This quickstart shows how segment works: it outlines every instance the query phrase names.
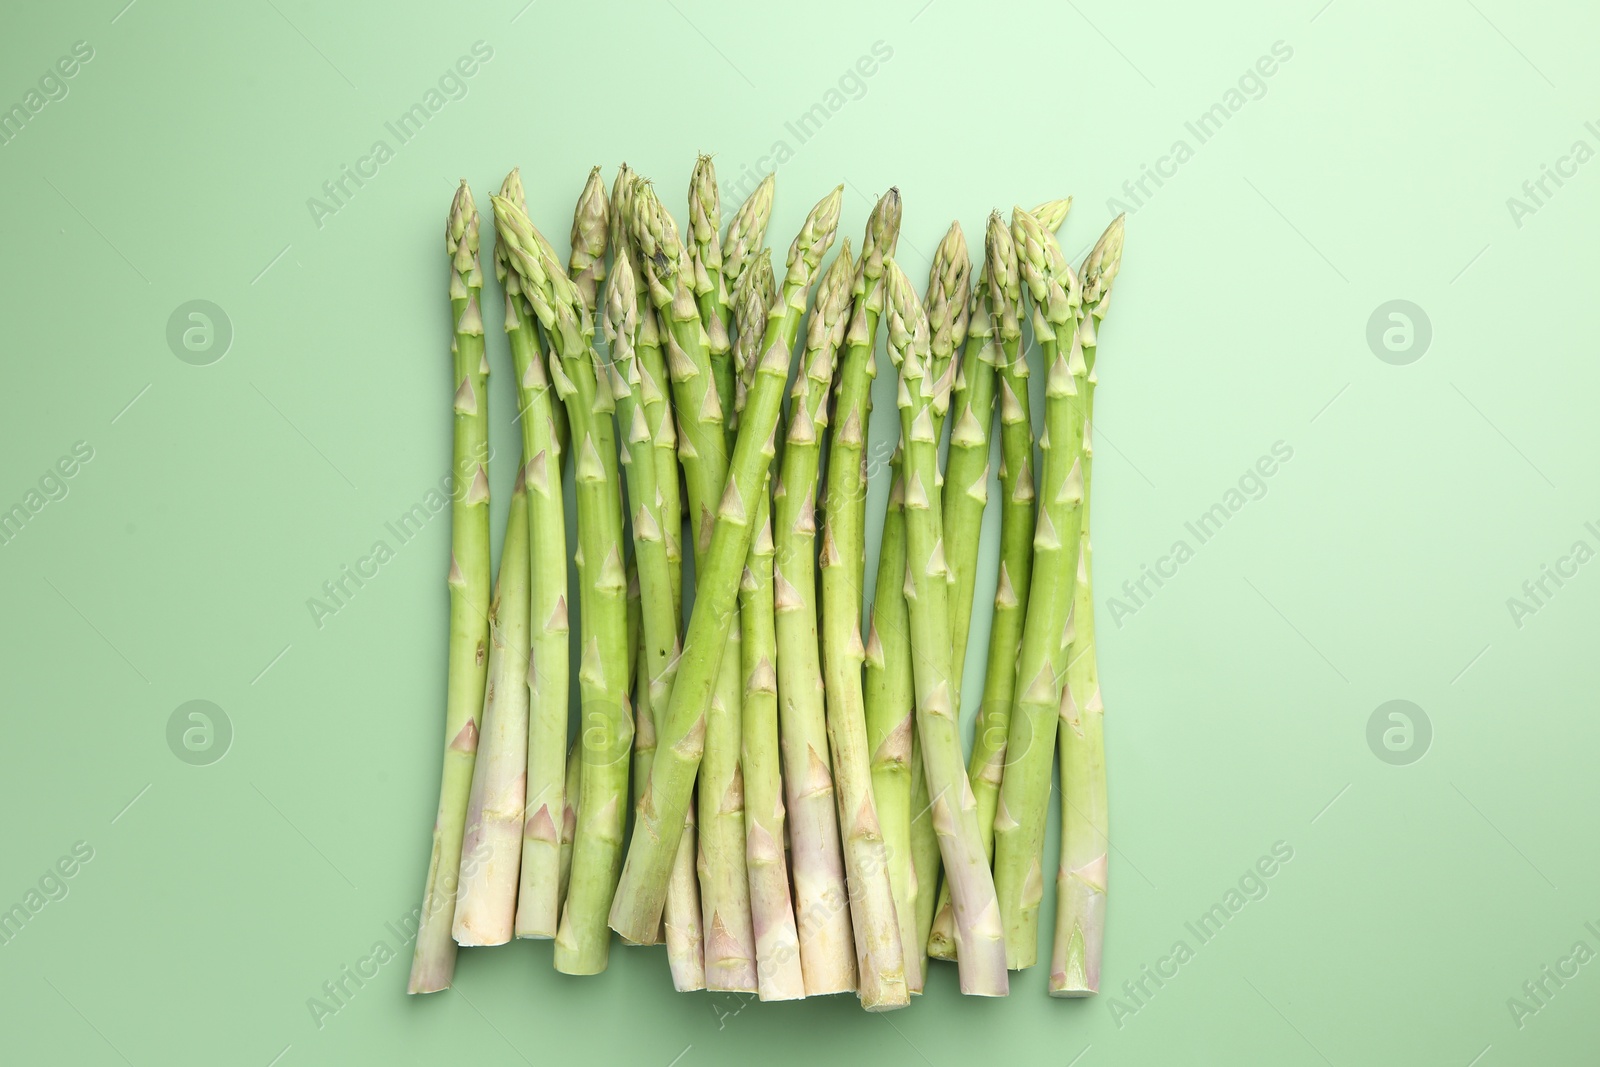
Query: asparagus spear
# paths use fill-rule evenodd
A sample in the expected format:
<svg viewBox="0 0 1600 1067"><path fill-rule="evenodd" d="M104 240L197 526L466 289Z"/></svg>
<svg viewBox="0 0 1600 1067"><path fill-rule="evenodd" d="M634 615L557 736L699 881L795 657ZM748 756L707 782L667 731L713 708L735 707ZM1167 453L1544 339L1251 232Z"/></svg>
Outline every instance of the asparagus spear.
<svg viewBox="0 0 1600 1067"><path fill-rule="evenodd" d="M784 849L784 822L777 719L777 649L774 622L774 552L768 491L764 484L757 505L756 529L740 584L742 666L745 681L741 743L747 868L761 1000L801 999L806 995ZM763 257L735 298L734 317L738 332L734 347L737 400L735 415L741 410L757 367L767 308L776 296L769 257Z"/></svg>
<svg viewBox="0 0 1600 1067"><path fill-rule="evenodd" d="M1076 578L1076 557L1081 529L1084 474L1081 447L1084 431L1087 369L1077 328L1081 312L1082 286L1052 234L1019 207L1012 218L1021 275L1032 296L1034 333L1040 342L1047 373L1045 429L1040 442L1044 465L1039 488L1040 510L1033 541L1034 566L1017 667L1017 687L1008 728L1006 763L995 820L995 878L1005 930L1007 964L1015 970L1033 965L1037 955L1038 908L1043 892L1042 856L1057 719L1065 663L1066 629Z"/></svg>
<svg viewBox="0 0 1600 1067"><path fill-rule="evenodd" d="M971 616L982 518L987 501L991 425L997 360L997 343L991 320L988 295L991 271L988 261L996 229L1005 230L997 217L990 217L984 266L969 299L969 322L963 359L954 383L942 519L947 533L947 565L951 573L952 689L960 696ZM954 958L953 926L948 885L938 887L936 921L931 886L919 882L917 904L922 943L935 958ZM993 829L979 804L979 829L988 852ZM969 776L976 792L980 765L969 760Z"/></svg>
<svg viewBox="0 0 1600 1067"><path fill-rule="evenodd" d="M646 183L635 186L633 231L643 272L653 300L669 328L666 346L680 428L680 447L691 513L700 517L695 544L696 564L705 564L718 501L728 472L727 410L722 401L713 362L713 347L692 292L694 268L674 222ZM702 737L704 761L699 767L699 869L707 987L711 989L756 992L758 984L745 857L744 824L738 762L742 688L737 601L730 604L729 638L735 654L721 657Z"/></svg>
<svg viewBox="0 0 1600 1067"><path fill-rule="evenodd" d="M780 471L773 494L776 565L774 605L776 631L780 730L792 858L795 905L800 925L800 957L807 996L855 990L855 961L830 757L817 621L816 572L816 493L823 431L828 425L828 395L847 321L854 266L847 240L820 281L799 370L791 392L790 413Z"/></svg>
<svg viewBox="0 0 1600 1067"><path fill-rule="evenodd" d="M764 247L765 237L770 220L774 194L774 176L769 173L739 208L730 222L722 245L724 282L728 293L737 293L744 274Z"/></svg>
<svg viewBox="0 0 1600 1067"><path fill-rule="evenodd" d="M926 317L906 275L891 260L887 266L889 351L900 373L899 398L901 433L905 449L905 497L907 560L905 593L909 611L916 704L915 718L944 868L952 889L962 991L970 995L1000 996L1008 992L1003 937L990 870L984 858L975 805L963 763L955 701L951 688L948 576L943 549L941 490L938 475L938 438L933 412L940 406L936 393L948 387L948 374L936 376Z"/></svg>
<svg viewBox="0 0 1600 1067"><path fill-rule="evenodd" d="M452 937L461 848L486 683L490 573L487 460L487 366L480 304L482 277L479 261L479 214L465 180L455 194L447 220L446 248L451 260L450 291L453 331L454 428L453 432L452 551L448 582L451 606L444 751L439 802L408 991L416 993L440 991L451 985L457 946Z"/></svg>
<svg viewBox="0 0 1600 1067"><path fill-rule="evenodd" d="M498 239L494 265L506 298L505 326L517 381L520 432L522 436L529 546L529 635L528 684L530 693L526 761L525 818L522 831L521 866L514 932L517 937L553 938L557 930L560 898L560 825L564 814L569 677L566 535L561 480L563 449L555 416L562 409L550 392L546 360L531 306L509 264L503 239ZM519 172L515 169L506 178L499 194L522 206L524 194Z"/></svg>
<svg viewBox="0 0 1600 1067"><path fill-rule="evenodd" d="M720 198L712 156L702 154L698 158L691 177L689 192L689 228L685 247L692 272L691 285L707 337L713 374L724 411L732 411L734 374L731 359L729 289L724 282L722 249L720 237L721 221Z"/></svg>
<svg viewBox="0 0 1600 1067"><path fill-rule="evenodd" d="M475 862L462 868L452 934L459 945L498 945L511 940L517 900L525 804L529 710L529 521L523 468L519 468L508 515L499 573L489 614L490 642L480 744L473 775L462 848Z"/></svg>
<svg viewBox="0 0 1600 1067"><path fill-rule="evenodd" d="M1073 611L1073 631L1068 653L1067 678L1060 707L1061 723L1058 732L1062 786L1062 845L1057 880L1057 913L1049 992L1054 997L1083 996L1098 992L1105 917L1108 834L1102 701L1097 677L1088 514L1092 467L1092 429L1098 326L1109 307L1111 286L1121 265L1124 217L1115 219L1090 252L1081 271L1084 295L1079 335L1087 369L1083 450L1084 480L1084 517Z"/></svg>
<svg viewBox="0 0 1600 1067"><path fill-rule="evenodd" d="M635 346L639 363L655 386L643 394L646 422L651 428L661 531L665 542L674 618L682 626L682 507L675 423L671 412L669 379L663 353L660 317L645 286L638 284L643 274L631 232L634 197L639 178L625 163L614 181L611 208L612 240L617 256L627 258L634 274L637 291L638 329ZM705 988L704 955L697 863L698 834L693 811L689 812L673 865L664 912L663 933L675 988L681 992ZM667 706L665 698L651 705L653 739ZM634 802L636 808L648 778L648 763L637 774Z"/></svg>
<svg viewBox="0 0 1600 1067"><path fill-rule="evenodd" d="M589 315L577 291L523 211L507 199L494 199L496 216L513 267L559 357L551 365L554 386L567 408L576 456L575 477L579 524L582 652L579 675L582 710L583 768L570 886L556 940L555 966L566 973L596 973L605 967L609 946L604 920L610 905L626 816L628 755L632 726L627 687L630 653L626 639L625 573L622 556L622 528L613 397L593 346Z"/></svg>
<svg viewBox="0 0 1600 1067"><path fill-rule="evenodd" d="M968 766L986 858L993 855L993 817L1016 644L1020 637L1020 617L1008 631L1005 622L1016 614L1007 568L1027 567L1032 520L1031 435L1026 413L1026 368L1018 353L1017 303L1020 299L1014 248L1009 231L998 214L992 214L987 224L985 262L974 297L972 337L986 337L983 351L974 355L969 340L967 367L962 375L966 388L956 395L946 478L945 522L952 531L980 521L988 474L989 434L998 364L1009 375L1000 388L1007 401L1003 415L1002 510L1002 563L992 622L988 669ZM977 537L950 537L955 547L947 557L958 576L951 594L957 598L953 627L970 618L970 598L976 563ZM955 959L954 926L948 885L941 887L928 947L934 958ZM1022 499L1014 499L1019 475L1024 481ZM953 651L964 648L962 637L953 641ZM995 693L1003 688L1005 696L997 701Z"/></svg>
<svg viewBox="0 0 1600 1067"><path fill-rule="evenodd" d="M663 405L647 403L646 396L660 397L667 384L654 376L663 369L645 367L638 350L638 293L629 257L618 255L607 286L603 329L609 345L609 382L617 403L617 419L623 435L622 463L626 476L634 552L639 588L640 636L648 707L666 706L676 674L680 646L657 478L654 444L659 433L672 431ZM643 714L635 728L635 759L639 759L639 735L648 730L649 746L645 751L653 758L655 727ZM635 781L635 798L642 790L642 784Z"/></svg>
<svg viewBox="0 0 1600 1067"><path fill-rule="evenodd" d="M986 855L993 859L994 817L1005 756L1006 737L1015 689L1015 667L1031 573L1034 516L1033 443L1027 383L1028 369L1020 348L1020 281L1012 235L997 213L989 221L984 279L975 295L989 307L1001 405L1001 564L992 613L984 688L974 728L974 740L969 761L969 777L975 794ZM936 958L955 959L956 952L948 886L940 890L938 910L929 938L929 953ZM1043 203L1032 212L1045 229L1055 230L1063 223L1072 201L1070 197Z"/></svg>
<svg viewBox="0 0 1600 1067"><path fill-rule="evenodd" d="M769 319L762 359L748 397L726 487L717 506L709 548L705 550L676 686L660 732L649 786L641 804L610 917L611 924L625 939L637 942L649 937L661 913L672 855L676 849L698 766L717 674L734 621L738 585L752 535L753 504L771 462L774 434L792 346L804 311L806 293L836 229L842 186L815 207L791 248L782 304ZM642 188L636 213L641 255L658 307L672 307L674 345L682 335L694 339L694 331L679 331L682 285L665 286L661 266L676 264L681 251L674 232L662 224L658 205L653 213ZM692 362L683 374L700 380L698 395L716 397L708 375Z"/></svg>
<svg viewBox="0 0 1600 1067"><path fill-rule="evenodd" d="M906 557L902 442L891 459L891 492L883 527L866 662L866 726L872 753L873 787L889 855L891 881L907 964L910 992L921 993L925 971L926 933L918 919L923 910L931 916L931 902L919 910L917 898L934 894L938 878L932 870L919 879L912 837L913 807L911 772L914 700L908 615L903 591ZM936 438L941 434L954 350L962 344L967 330L970 267L963 233L956 222L941 241L934 255L926 304L930 311L930 348L934 378L941 383L934 393L933 423Z"/></svg>
<svg viewBox="0 0 1600 1067"><path fill-rule="evenodd" d="M883 270L899 236L900 195L892 188L872 211L853 285L853 307L847 331L848 347L839 371L824 504L825 522L821 550L822 629L821 642L829 736L833 747L833 768L858 965L858 989L863 1007L878 1010L906 1005L909 995L907 955L890 864L901 859L886 843L873 787L872 764L875 748L870 738L861 669L867 656L861 633L866 477L864 449L868 429L873 345L884 302Z"/></svg>

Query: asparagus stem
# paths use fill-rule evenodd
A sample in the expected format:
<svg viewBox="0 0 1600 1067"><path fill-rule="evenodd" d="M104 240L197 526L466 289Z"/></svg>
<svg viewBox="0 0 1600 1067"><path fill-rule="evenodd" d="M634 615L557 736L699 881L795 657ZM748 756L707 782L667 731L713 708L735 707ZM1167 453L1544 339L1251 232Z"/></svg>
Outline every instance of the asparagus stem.
<svg viewBox="0 0 1600 1067"><path fill-rule="evenodd" d="M700 934L699 895L693 844L695 837L692 816L674 864L660 938L667 943L669 964L677 991L705 989L703 953ZM650 695L649 664L641 632L639 636L638 662L634 680L635 726L632 779L633 787L632 801L635 807L643 793L656 746L656 711Z"/></svg>
<svg viewBox="0 0 1600 1067"><path fill-rule="evenodd" d="M642 596L636 557L628 561L628 624L629 644L633 651L630 690L632 696L633 730L630 765L630 812L640 797L656 745L656 736L652 702L650 698L650 662L644 639ZM625 468L629 462L628 443L624 442L620 461ZM618 397L619 413L622 407L619 390L614 382L613 391ZM612 285L608 284L608 299ZM617 375L613 364L613 379ZM617 280L613 273L612 282Z"/></svg>
<svg viewBox="0 0 1600 1067"><path fill-rule="evenodd" d="M582 743L580 738L572 743L566 757L564 773L564 799L559 846L558 875L558 907L564 905L569 885L573 844L576 832L576 807L581 787L582 767Z"/></svg>
<svg viewBox="0 0 1600 1067"><path fill-rule="evenodd" d="M457 946L452 937L462 842L486 684L490 568L487 457L487 367L481 311L482 275L479 260L479 214L464 180L455 194L447 220L446 249L451 259L450 292L453 329L453 419L452 551L448 582L451 606L443 766L437 814L408 991L414 993L441 991L451 985Z"/></svg>
<svg viewBox="0 0 1600 1067"><path fill-rule="evenodd" d="M1083 265L1084 309L1078 332L1087 368L1083 449L1084 481L1084 516L1073 610L1073 633L1068 653L1067 678L1060 707L1061 723L1058 733L1062 786L1062 844L1057 880L1057 914L1049 991L1052 996L1073 998L1098 992L1105 920L1108 830L1102 702L1096 660L1089 520L1092 461L1092 430L1098 325L1109 307L1111 287L1121 263L1124 217L1118 216L1098 241Z"/></svg>
<svg viewBox="0 0 1600 1067"><path fill-rule="evenodd" d="M944 868L952 890L962 991L970 995L1000 996L1008 992L1003 937L990 870L984 858L975 805L962 758L956 703L951 687L948 573L944 558L941 491L938 472L938 434L934 417L949 386L948 370L940 375L931 351L927 318L907 277L891 260L887 265L889 351L900 373L899 406L904 453L907 560L905 594L908 603L916 701L915 718Z"/></svg>
<svg viewBox="0 0 1600 1067"><path fill-rule="evenodd" d="M481 736L469 799L462 850L473 861L462 866L452 934L459 945L499 945L511 940L516 909L524 819L529 715L529 525L523 469L519 468L508 514L499 573L489 614L490 638Z"/></svg>
<svg viewBox="0 0 1600 1067"><path fill-rule="evenodd" d="M842 186L815 207L791 249L783 305L770 317L762 358L749 394L725 487L714 514L709 547L701 556L695 600L672 699L660 731L649 786L641 803L610 917L611 924L625 939L637 942L649 936L661 915L672 858L677 847L703 747L718 671L735 621L737 590L753 532L754 504L773 457L773 437L788 371L789 355L805 306L806 293L836 229ZM680 307L686 303L695 330L704 333L687 292L670 273L681 257L681 244L646 187L637 196L635 233L656 306L672 308L672 358L701 399L717 395L707 373L682 350L682 337L697 341L698 333L680 329ZM686 448L713 447L708 435L684 429Z"/></svg>
<svg viewBox="0 0 1600 1067"><path fill-rule="evenodd" d="M675 990L682 992L706 989L705 950L697 866L698 837L696 814L692 803L684 812L685 825L680 843L673 857L662 923L663 933Z"/></svg>
<svg viewBox="0 0 1600 1067"><path fill-rule="evenodd" d="M692 273L690 282L707 336L711 367L719 398L725 412L732 412L734 371L731 358L729 289L724 280L723 255L720 237L721 223L720 198L712 156L701 154L692 173L689 191L689 226L685 247Z"/></svg>
<svg viewBox="0 0 1600 1067"><path fill-rule="evenodd" d="M547 364L531 306L509 264L503 239L497 241L494 266L506 298L505 327L512 354L519 406L518 423L522 437L529 547L529 637L528 683L530 694L526 760L527 778L520 875L514 933L517 937L551 938L556 935L562 891L560 877L560 825L564 816L569 682L569 640L565 508L560 484L564 453L555 416L562 409L550 391ZM506 178L499 194L522 206L524 194L519 172L515 169Z"/></svg>
<svg viewBox="0 0 1600 1067"><path fill-rule="evenodd" d="M656 736L653 712L653 703L650 697L649 669L650 663L641 627L633 643L635 649L632 691L633 697L634 730L631 754L632 766L630 774L631 803L636 804L642 792L656 745Z"/></svg>
<svg viewBox="0 0 1600 1067"><path fill-rule="evenodd" d="M759 524L741 583L741 619L745 630L742 644L745 687L743 710L742 755L744 767L747 862L760 996L762 1000L798 1000L806 995L799 944L784 849L784 812L780 774L777 711L777 642L774 624L774 549L767 498L758 501Z"/></svg>
<svg viewBox="0 0 1600 1067"><path fill-rule="evenodd" d="M1089 531L1085 528L1081 537L1067 673L1059 710L1058 746L1061 763L1061 852L1056 881L1057 912L1048 992L1054 997L1082 997L1098 992L1107 878L1107 831L1102 704L1095 656Z"/></svg>
<svg viewBox="0 0 1600 1067"><path fill-rule="evenodd" d="M774 554L768 486L764 484L757 505L757 526L739 588L743 684L741 749L747 867L760 999L767 1000L800 999L806 995L784 847L785 838L777 720L777 652L774 616ZM732 309L737 336L733 346L735 420L745 403L759 358L767 311L777 292L768 255L763 254L742 281Z"/></svg>
<svg viewBox="0 0 1600 1067"><path fill-rule="evenodd" d="M1040 443L1044 463L1039 488L1040 510L1033 541L1034 562L1022 640L1017 660L1017 684L1008 731L1006 762L995 820L995 878L1005 930L1007 965L1016 970L1033 965L1037 957L1038 911L1043 892L1042 857L1059 705L1066 660L1067 625L1076 579L1076 555L1081 531L1084 477L1081 447L1084 431L1087 369L1078 332L1082 294L1079 278L1067 263L1054 236L1019 207L1012 218L1021 275L1032 297L1034 333L1040 342L1047 371L1045 427Z"/></svg>
<svg viewBox="0 0 1600 1067"><path fill-rule="evenodd" d="M901 199L893 187L879 201L870 216L852 287L852 310L846 333L848 346L839 370L829 452L821 552L822 627L821 644L828 726L858 968L858 990L862 1005L872 1011L901 1007L909 1002L908 970L888 851L874 793L872 770L874 747L870 742L862 670L867 655L861 635L866 479L864 453L870 414L870 385L874 370L872 354L884 300L884 270L900 233Z"/></svg>
<svg viewBox="0 0 1600 1067"><path fill-rule="evenodd" d="M756 993L759 988L756 939L746 858L748 849L745 827L745 787L741 767L743 701L742 618L735 605L707 716L703 756L699 771L699 864L702 921L704 925L707 989Z"/></svg>
<svg viewBox="0 0 1600 1067"><path fill-rule="evenodd" d="M940 885L940 854L938 838L933 825L931 804L918 734L913 729L910 759L911 796L911 859L919 892L915 896L916 945L927 946L934 917L936 896L926 888ZM920 962L925 980L927 963L925 955Z"/></svg>
<svg viewBox="0 0 1600 1067"><path fill-rule="evenodd" d="M891 462L892 482L883 525L869 636L865 651L864 712L873 793L884 841L890 881L905 961L908 992L921 993L925 977L922 950L925 940L918 924L918 897L937 883L937 867L926 873L917 868L913 834L914 808L912 780L914 696L908 614L903 590L906 556L903 463L898 447Z"/></svg>
<svg viewBox="0 0 1600 1067"><path fill-rule="evenodd" d="M847 239L820 282L799 370L795 378L780 473L773 496L776 566L774 608L778 658L779 722L796 908L800 929L799 951L807 996L854 991L856 968L832 774L817 619L816 552L816 490L821 454L821 437L828 424L828 395L847 318L854 266Z"/></svg>
<svg viewBox="0 0 1600 1067"><path fill-rule="evenodd" d="M523 211L508 199L494 199L497 221L513 267L559 358L550 365L554 386L567 408L576 457L575 476L578 516L582 654L579 672L582 720L583 770L569 889L556 939L555 965L565 973L597 973L605 968L610 944L604 921L611 902L626 815L628 759L632 725L627 685L631 655L626 638L626 580L622 555L622 525L613 396L593 345L589 313L579 294Z"/></svg>
<svg viewBox="0 0 1600 1067"><path fill-rule="evenodd" d="M975 324L986 318L990 344L987 359L981 355L966 380L967 390L955 402L946 485L973 485L964 473L982 456L987 481L988 439L998 369L1001 406L1001 560L992 616L985 679L968 767L986 859L993 856L993 825L1015 678L1015 656L1021 638L1022 605L1030 575L1034 491L1031 459L1033 443L1029 413L1026 364L1021 355L1018 317L1021 295L1014 245L1008 228L996 212L988 220L984 269L974 298L983 306L974 313ZM954 960L956 952L949 885L941 887L928 943L930 956ZM973 491L950 494L945 503L946 522L957 522ZM975 558L968 555L951 565L975 570ZM971 599L971 585L963 595L958 579L956 597ZM975 540L950 555L971 553Z"/></svg>

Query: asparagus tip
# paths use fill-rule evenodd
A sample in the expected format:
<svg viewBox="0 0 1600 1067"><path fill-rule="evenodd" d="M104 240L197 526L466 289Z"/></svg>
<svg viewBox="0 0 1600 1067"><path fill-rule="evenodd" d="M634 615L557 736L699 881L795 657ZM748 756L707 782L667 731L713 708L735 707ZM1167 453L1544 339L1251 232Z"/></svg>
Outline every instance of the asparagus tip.
<svg viewBox="0 0 1600 1067"><path fill-rule="evenodd" d="M467 181L463 177L454 195L447 220L446 247L451 256L456 256L461 248L465 247L469 254L475 257L478 251L478 237L479 215L473 195Z"/></svg>
<svg viewBox="0 0 1600 1067"><path fill-rule="evenodd" d="M862 249L862 270L872 273L867 269L870 262L874 269L882 259L895 255L902 217L902 201L898 187L891 187L877 202L869 218Z"/></svg>
<svg viewBox="0 0 1600 1067"><path fill-rule="evenodd" d="M885 260L885 278L888 298L887 315L890 353L897 367L909 358L913 364L902 371L902 378L911 379L926 374L927 368L921 364L929 348L929 325L926 313L909 278L892 258Z"/></svg>
<svg viewBox="0 0 1600 1067"><path fill-rule="evenodd" d="M949 358L955 349L964 344L969 322L971 265L966 240L959 221L954 221L936 249L930 273L925 306L929 318L934 353L941 360Z"/></svg>
<svg viewBox="0 0 1600 1067"><path fill-rule="evenodd" d="M757 249L762 246L770 219L774 196L775 174L768 173L738 209L729 224L726 237L722 244L724 276L730 291L735 290Z"/></svg>
<svg viewBox="0 0 1600 1067"><path fill-rule="evenodd" d="M1031 213L1044 227L1052 231L1058 231L1065 220L1073 203L1073 197L1068 197L1046 201L1036 206Z"/></svg>

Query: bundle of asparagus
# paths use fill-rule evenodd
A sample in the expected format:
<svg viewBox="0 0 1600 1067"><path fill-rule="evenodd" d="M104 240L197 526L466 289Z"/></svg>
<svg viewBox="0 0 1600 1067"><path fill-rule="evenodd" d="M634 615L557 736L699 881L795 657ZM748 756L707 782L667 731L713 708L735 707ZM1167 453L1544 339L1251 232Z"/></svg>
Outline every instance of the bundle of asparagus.
<svg viewBox="0 0 1600 1067"><path fill-rule="evenodd" d="M1088 520L1098 336L1122 257L1123 219L1114 220L1076 271L1055 239L1071 201L989 217L977 279L959 223L940 242L922 295L894 259L903 209L896 188L877 201L856 258L847 239L824 270L840 221L842 186L818 201L791 245L781 280L764 245L775 185L768 176L723 228L714 164L703 155L694 166L683 230L649 184L624 164L608 194L595 167L576 204L567 265L531 221L517 170L493 197L494 259L516 385L521 445L499 571L490 596L487 392L479 212L464 181L447 216L455 412L448 686L443 776L409 991L448 989L458 946L553 938L556 970L591 975L607 968L612 930L632 945L665 942L674 988L744 991L771 1001L853 991L867 1010L895 1009L923 990L928 958L955 959L965 994L1006 995L1009 971L1035 963L1053 756L1060 749L1062 834L1049 994L1080 997L1098 990L1105 917L1107 826L1103 718L1095 651ZM864 620L868 431L881 323L897 385L898 431L870 620ZM1000 563L977 719L964 748L961 692L998 416ZM1047 380L1036 482L1025 317ZM569 726L571 597L579 607L576 732ZM576 508L578 588L568 589L566 508ZM684 589L683 541L693 549L694 588ZM575 493L561 491L569 454Z"/></svg>

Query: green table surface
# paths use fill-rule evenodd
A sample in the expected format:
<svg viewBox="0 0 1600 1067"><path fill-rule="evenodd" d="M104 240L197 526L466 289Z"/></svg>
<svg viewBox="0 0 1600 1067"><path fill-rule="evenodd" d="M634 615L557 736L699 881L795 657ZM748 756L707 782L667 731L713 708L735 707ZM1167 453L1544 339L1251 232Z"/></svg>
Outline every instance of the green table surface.
<svg viewBox="0 0 1600 1067"><path fill-rule="evenodd" d="M1600 275L1600 117L1593 6L1492 0L1065 4L944 0L768 5L659 0L628 4L98 0L11 10L0 38L0 383L0 693L8 731L0 763L0 1061L22 1064L147 1064L732 1063L1556 1065L1594 1063L1600 1000L1600 862L1595 849L1600 503L1592 301ZM875 196L897 184L906 201L900 259L918 277L951 218L977 243L988 210L1075 194L1062 242L1076 259L1115 212L1128 211L1126 259L1100 349L1094 524L1113 845L1103 994L1085 1002L1050 1001L1043 967L1016 976L1008 1001L963 1000L945 964L909 1010L874 1018L846 999L767 1005L730 995L672 993L661 950L616 950L602 978L557 977L545 942L463 953L454 992L407 999L405 921L419 898L436 787L444 673L446 520L395 527L449 469L445 207L461 176L486 200L510 166L522 166L534 217L561 245L587 168L628 160L677 212L696 151L715 151L727 201L775 166L777 256L817 196L845 182L844 232L856 239ZM496 459L516 452L508 356L489 300ZM880 375L872 433L880 451L893 433L892 377ZM989 509L977 600L993 595L998 514ZM514 467L493 464L496 547ZM871 543L888 486L873 481ZM311 606L343 580L337 611Z"/></svg>

